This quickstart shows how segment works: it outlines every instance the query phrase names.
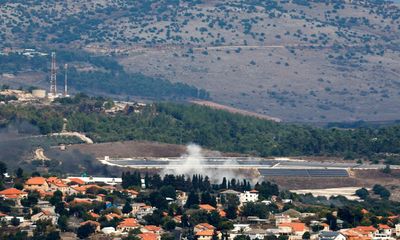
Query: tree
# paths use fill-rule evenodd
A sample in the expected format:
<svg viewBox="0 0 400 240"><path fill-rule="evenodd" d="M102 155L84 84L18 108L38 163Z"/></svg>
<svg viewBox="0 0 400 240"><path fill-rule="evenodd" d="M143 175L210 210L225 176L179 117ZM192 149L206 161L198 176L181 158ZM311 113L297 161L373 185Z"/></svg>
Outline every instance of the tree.
<svg viewBox="0 0 400 240"><path fill-rule="evenodd" d="M221 188L219 189L227 189L227 181L226 177L223 177L222 183L221 183L219 187Z"/></svg>
<svg viewBox="0 0 400 240"><path fill-rule="evenodd" d="M329 212L326 216L327 221L327 225L328 223L330 227L330 230L335 231L338 229L337 222L337 218L330 213Z"/></svg>
<svg viewBox="0 0 400 240"><path fill-rule="evenodd" d="M50 199L49 201L54 207L56 204L61 202L63 197L63 193L60 190L56 190L53 195Z"/></svg>
<svg viewBox="0 0 400 240"><path fill-rule="evenodd" d="M377 184L373 186L373 192L378 195L383 199L389 199L389 198L391 194L389 190L388 190L384 187L381 185Z"/></svg>
<svg viewBox="0 0 400 240"><path fill-rule="evenodd" d="M149 226L150 225L161 225L162 221L162 213L158 210L156 210L152 213L154 214L145 215L143 218Z"/></svg>
<svg viewBox="0 0 400 240"><path fill-rule="evenodd" d="M389 164L387 164L383 170L382 168L382 172L386 174L390 174L391 173L391 169Z"/></svg>
<svg viewBox="0 0 400 240"><path fill-rule="evenodd" d="M311 235L310 232L306 231L308 232L306 232L302 235L302 239L308 239L306 240L310 239Z"/></svg>
<svg viewBox="0 0 400 240"><path fill-rule="evenodd" d="M215 197L211 196L209 192L203 192L201 195L201 204L208 204L212 206L216 207L217 203Z"/></svg>
<svg viewBox="0 0 400 240"><path fill-rule="evenodd" d="M52 231L48 233L45 239L48 240L59 240L61 239L59 231Z"/></svg>
<svg viewBox="0 0 400 240"><path fill-rule="evenodd" d="M81 226L77 229L77 236L81 239L85 239L89 237L89 236L95 232L95 226L92 224L85 224Z"/></svg>
<svg viewBox="0 0 400 240"><path fill-rule="evenodd" d="M361 189L356 190L355 194L361 199L366 199L369 195L369 194L368 190L364 188L359 188Z"/></svg>
<svg viewBox="0 0 400 240"><path fill-rule="evenodd" d="M25 207L32 207L32 206L37 204L38 202L39 196L38 192L34 191L30 192L29 191L27 198L25 198L21 199L21 204Z"/></svg>
<svg viewBox="0 0 400 240"><path fill-rule="evenodd" d="M131 205L127 200L125 203L125 204L122 209L122 213L126 214L130 213L133 209Z"/></svg>
<svg viewBox="0 0 400 240"><path fill-rule="evenodd" d="M198 205L199 203L199 198L198 194L193 191L192 190L189 194L186 204L187 209L188 208L190 208L194 205Z"/></svg>
<svg viewBox="0 0 400 240"><path fill-rule="evenodd" d="M171 234L165 233L161 235L161 240L174 240L175 239L173 235Z"/></svg>
<svg viewBox="0 0 400 240"><path fill-rule="evenodd" d="M57 223L60 230L63 231L68 231L68 217L64 215L61 215L58 219Z"/></svg>
<svg viewBox="0 0 400 240"><path fill-rule="evenodd" d="M16 171L16 177L19 178L23 178L23 169L19 167Z"/></svg>
<svg viewBox="0 0 400 240"><path fill-rule="evenodd" d="M20 222L21 221L17 218L15 217L11 219L11 224L14 226L19 226Z"/></svg>
<svg viewBox="0 0 400 240"><path fill-rule="evenodd" d="M264 237L264 240L278 240L278 238L274 235L268 235Z"/></svg>
<svg viewBox="0 0 400 240"><path fill-rule="evenodd" d="M287 240L290 238L286 235L280 235L278 238L278 240Z"/></svg>
<svg viewBox="0 0 400 240"><path fill-rule="evenodd" d="M250 237L245 235L239 235L235 237L234 240L250 240Z"/></svg>
<svg viewBox="0 0 400 240"><path fill-rule="evenodd" d="M225 210L226 212L226 217L229 219L236 219L237 217L237 207L233 206L234 205L229 205L227 209Z"/></svg>
<svg viewBox="0 0 400 240"><path fill-rule="evenodd" d="M246 203L242 208L242 214L245 216L256 216L260 218L267 218L268 214L268 208L265 204L261 203L257 203L249 202L250 203Z"/></svg>
<svg viewBox="0 0 400 240"><path fill-rule="evenodd" d="M163 224L163 228L167 231L171 231L175 229L176 225L175 221L174 221L170 219L168 220Z"/></svg>
<svg viewBox="0 0 400 240"><path fill-rule="evenodd" d="M176 199L176 190L173 186L169 185L165 186L163 186L160 188L160 192L163 197L165 198L170 197L168 198Z"/></svg>
<svg viewBox="0 0 400 240"><path fill-rule="evenodd" d="M0 161L0 178L1 180L4 179L5 175L7 172L7 165L3 162Z"/></svg>
<svg viewBox="0 0 400 240"><path fill-rule="evenodd" d="M218 234L216 230L214 229L213 235L212 236L212 240L219 240Z"/></svg>
<svg viewBox="0 0 400 240"><path fill-rule="evenodd" d="M159 209L161 209L163 210L168 208L168 203L166 199L162 196L160 192L156 191L153 192L149 194L149 200L152 206L154 206Z"/></svg>

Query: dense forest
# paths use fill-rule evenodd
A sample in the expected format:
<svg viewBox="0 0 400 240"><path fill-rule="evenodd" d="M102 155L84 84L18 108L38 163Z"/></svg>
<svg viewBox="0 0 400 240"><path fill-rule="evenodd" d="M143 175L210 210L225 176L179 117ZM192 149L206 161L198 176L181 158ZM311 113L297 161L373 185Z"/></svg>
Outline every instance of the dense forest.
<svg viewBox="0 0 400 240"><path fill-rule="evenodd" d="M38 127L42 134L61 131L62 118L68 118L67 128L72 131L84 132L97 142L128 140L145 140L183 144L193 142L205 147L226 152L236 152L261 156L297 156L301 155L338 156L348 159L359 158L366 158L372 160L384 159L389 163L398 163L400 148L400 125L377 128L358 128L345 130L337 128L318 128L300 125L277 123L252 117L244 116L197 105L161 102L149 105L139 113L127 112L121 112L111 115L104 113L104 104L107 100L103 98L91 98L81 94L72 99L60 99L56 105L41 107L6 105L0 107L0 117L3 126L16 121L26 121Z"/></svg>
<svg viewBox="0 0 400 240"><path fill-rule="evenodd" d="M57 51L57 62L59 66L64 66L65 62L69 64L68 75L70 80L69 85L75 90L93 93L113 94L117 95L139 97L149 98L159 100L172 99L176 100L190 98L208 99L209 95L206 91L183 83L172 83L165 79L149 77L139 73L127 73L119 63L110 57L99 56L95 56L82 52ZM50 56L37 56L31 57L16 53L12 53L7 55L0 55L0 74L5 73L10 73L17 74L21 72L40 71L49 74ZM64 79L64 71L63 67L59 67L58 74L58 79ZM58 83L63 85L63 80Z"/></svg>

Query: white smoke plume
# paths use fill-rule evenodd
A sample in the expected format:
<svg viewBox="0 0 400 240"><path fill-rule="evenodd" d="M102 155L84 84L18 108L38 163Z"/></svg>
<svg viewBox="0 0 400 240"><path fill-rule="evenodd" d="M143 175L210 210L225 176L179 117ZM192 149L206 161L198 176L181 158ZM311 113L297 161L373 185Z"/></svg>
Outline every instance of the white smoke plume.
<svg viewBox="0 0 400 240"><path fill-rule="evenodd" d="M172 162L163 170L162 175L167 174L181 175L185 175L190 177L194 174L200 174L204 176L208 176L212 182L221 182L224 177L228 179L237 178L241 178L241 176L238 176L236 172L236 175L233 170L228 168L214 168L207 165L207 160L204 156L202 152L202 148L198 145L194 144L188 144L186 150L186 154L182 155L180 159L176 162ZM220 163L221 166L228 165L232 165L237 163L234 159L228 159Z"/></svg>

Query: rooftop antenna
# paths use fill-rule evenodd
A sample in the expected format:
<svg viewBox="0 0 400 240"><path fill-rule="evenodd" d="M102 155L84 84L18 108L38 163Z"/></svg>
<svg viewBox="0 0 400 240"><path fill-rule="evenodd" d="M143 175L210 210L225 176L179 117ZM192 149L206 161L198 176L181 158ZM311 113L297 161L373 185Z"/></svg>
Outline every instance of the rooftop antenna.
<svg viewBox="0 0 400 240"><path fill-rule="evenodd" d="M51 65L51 69L50 86L50 92L51 96L56 97L57 93L56 84L56 54L57 53L53 52L51 54L52 60Z"/></svg>
<svg viewBox="0 0 400 240"><path fill-rule="evenodd" d="M64 85L64 97L67 97L68 95L68 88L67 83L68 85L68 78L67 80L68 76L67 74L68 72L68 64L65 64L64 67L65 72Z"/></svg>

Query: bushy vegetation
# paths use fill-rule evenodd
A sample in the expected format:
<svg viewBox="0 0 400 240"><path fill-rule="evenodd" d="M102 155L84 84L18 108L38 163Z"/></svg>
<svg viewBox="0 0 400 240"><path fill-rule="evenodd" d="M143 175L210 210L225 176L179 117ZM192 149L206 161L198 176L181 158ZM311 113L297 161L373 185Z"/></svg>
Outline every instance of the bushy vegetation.
<svg viewBox="0 0 400 240"><path fill-rule="evenodd" d="M69 84L74 89L91 93L116 94L124 96L142 97L161 100L164 99L181 99L192 98L209 99L209 94L205 90L196 88L183 83L172 83L165 79L149 77L139 73L127 73L119 63L110 57L96 56L81 52L57 51L57 58L58 65L62 66L66 63L76 63L70 64L68 74L70 79ZM30 71L40 71L49 74L49 68L50 58L45 56L28 57L20 54L15 53L7 55L0 55L0 73L16 73ZM64 69L60 67L58 73L58 79L63 79ZM78 67L81 65L89 65L91 70L87 71ZM3 99L7 101L13 99ZM0 101L2 100L0 95Z"/></svg>
<svg viewBox="0 0 400 240"><path fill-rule="evenodd" d="M39 127L41 133L60 132L63 118L68 118L68 129L72 131L84 132L97 142L128 140L147 140L183 144L193 142L212 149L229 152L237 152L265 156L327 155L332 156L339 156L349 159L361 157L373 159L380 157L387 158L396 159L400 151L400 127L397 125L379 128L359 128L348 130L333 128L328 129L288 124L277 123L252 117L249 117L190 104L160 103L149 105L139 113L132 113L122 112L111 116L103 112L102 106L106 99L100 98L90 98L84 95L79 95L75 98L67 101L60 100L61 105L41 108L8 105L0 107L0 117L8 123L17 120L25 120Z"/></svg>

